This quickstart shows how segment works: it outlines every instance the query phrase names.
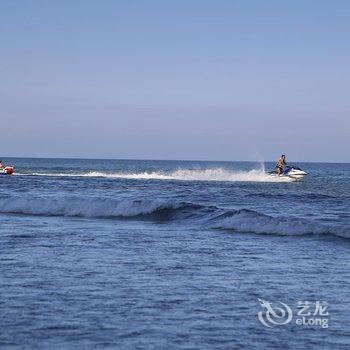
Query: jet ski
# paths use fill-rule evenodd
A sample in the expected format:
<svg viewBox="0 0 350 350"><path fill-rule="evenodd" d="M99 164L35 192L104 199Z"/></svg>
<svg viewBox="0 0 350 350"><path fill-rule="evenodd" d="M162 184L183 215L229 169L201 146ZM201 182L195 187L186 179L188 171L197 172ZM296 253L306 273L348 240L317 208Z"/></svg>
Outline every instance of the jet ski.
<svg viewBox="0 0 350 350"><path fill-rule="evenodd" d="M294 179L300 179L307 175L308 173L304 171L300 168L296 166L290 165L292 166L286 166L282 173L278 175L277 175L276 171L269 172L270 176L280 177L282 177L286 178L286 177Z"/></svg>
<svg viewBox="0 0 350 350"><path fill-rule="evenodd" d="M14 172L14 168L10 166L6 166L5 168L0 169L0 175L12 175Z"/></svg>

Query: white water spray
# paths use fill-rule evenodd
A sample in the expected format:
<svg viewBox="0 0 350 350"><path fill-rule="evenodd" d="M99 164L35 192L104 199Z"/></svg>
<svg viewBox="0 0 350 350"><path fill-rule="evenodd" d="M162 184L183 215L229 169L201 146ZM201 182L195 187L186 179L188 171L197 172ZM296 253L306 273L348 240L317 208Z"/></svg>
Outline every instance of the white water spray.
<svg viewBox="0 0 350 350"><path fill-rule="evenodd" d="M62 173L58 174L52 173L34 173L30 175L43 176L68 177L97 177L121 179L166 180L191 181L216 181L239 182L289 182L294 180L290 178L280 177L272 177L265 173L264 162L260 162L260 169L255 169L247 171L242 170L238 171L222 168L196 169L181 169L181 168L171 172L158 171L148 172L115 172L111 173L105 172L93 171L85 173Z"/></svg>

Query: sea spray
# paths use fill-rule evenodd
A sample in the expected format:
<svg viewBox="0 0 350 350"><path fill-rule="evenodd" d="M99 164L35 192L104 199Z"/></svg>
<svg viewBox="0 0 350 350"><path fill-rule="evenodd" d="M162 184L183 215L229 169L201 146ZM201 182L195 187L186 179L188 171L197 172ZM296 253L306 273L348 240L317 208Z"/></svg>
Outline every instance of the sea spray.
<svg viewBox="0 0 350 350"><path fill-rule="evenodd" d="M294 180L286 177L272 177L265 173L265 167L263 162L262 162L259 169L255 169L246 171L241 170L237 171L221 168L197 169L184 169L180 168L174 171L168 172L164 171L140 172L107 172L93 171L82 173L33 173L30 175L39 176L68 177L98 177L114 179L154 180L166 180L189 181L212 181L235 182L290 182Z"/></svg>

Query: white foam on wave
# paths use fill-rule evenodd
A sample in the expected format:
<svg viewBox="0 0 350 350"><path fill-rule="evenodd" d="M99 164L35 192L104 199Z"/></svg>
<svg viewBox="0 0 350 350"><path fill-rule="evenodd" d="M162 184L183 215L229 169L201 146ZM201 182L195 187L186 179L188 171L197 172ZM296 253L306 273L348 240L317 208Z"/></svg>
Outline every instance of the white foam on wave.
<svg viewBox="0 0 350 350"><path fill-rule="evenodd" d="M216 181L239 182L289 182L294 181L293 179L284 177L273 177L266 173L263 169L259 170L239 171L228 170L223 168L212 168L208 169L179 169L169 173L160 171L148 172L133 172L135 173L121 172L109 173L105 172L93 171L86 173L62 173L58 174L52 173L34 173L31 175L42 176L71 177L97 177L121 179L166 180L193 181Z"/></svg>
<svg viewBox="0 0 350 350"><path fill-rule="evenodd" d="M97 198L69 197L52 197L32 198L13 197L9 198L0 198L0 213L23 214L53 216L71 216L92 218L109 217L130 217L150 214L158 210L167 209L177 209L181 204L163 200L120 200Z"/></svg>
<svg viewBox="0 0 350 350"><path fill-rule="evenodd" d="M202 217L204 226L200 226L208 228L228 230L243 233L286 235L329 234L345 238L350 238L350 234L343 229L335 227L325 226L319 223L309 220L305 220L294 218L276 218L253 211L245 210L228 210L214 219L212 211L205 211L210 207L164 199L124 199L120 200L109 198L65 196L59 197L14 197L0 197L0 213L7 214L14 214L94 218L129 218L142 216L159 213L164 210L173 210L175 214L178 210L178 216L172 218L180 221L184 219L180 211L186 208L185 212L192 210ZM223 209L216 208L219 214Z"/></svg>
<svg viewBox="0 0 350 350"><path fill-rule="evenodd" d="M265 234L288 235L294 236L298 235L317 234L331 234L345 238L350 238L350 235L339 228L329 227L312 221L293 218L277 218L249 211L242 210L244 211L239 211L231 216L222 219L219 223L215 225L215 228L222 229L232 230L236 232L246 233Z"/></svg>

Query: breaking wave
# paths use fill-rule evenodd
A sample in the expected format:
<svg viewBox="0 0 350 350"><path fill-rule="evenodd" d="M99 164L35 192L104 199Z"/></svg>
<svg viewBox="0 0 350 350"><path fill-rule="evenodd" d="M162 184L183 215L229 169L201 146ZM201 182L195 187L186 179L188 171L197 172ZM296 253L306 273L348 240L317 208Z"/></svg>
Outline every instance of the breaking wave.
<svg viewBox="0 0 350 350"><path fill-rule="evenodd" d="M293 235L324 234L331 234L346 238L350 238L350 236L338 228L322 225L313 221L309 220L294 218L274 217L251 210L241 209L243 210L234 211L223 214L217 225L214 225L215 228L224 229L240 232L247 232L259 234Z"/></svg>
<svg viewBox="0 0 350 350"><path fill-rule="evenodd" d="M29 175L42 176L69 177L97 177L121 179L148 180L168 180L191 181L211 181L234 182L290 182L295 180L290 178L272 177L263 170L237 171L229 170L222 168L212 168L208 169L180 169L170 172L155 171L151 172L116 172L112 173L95 171L84 173L33 173Z"/></svg>
<svg viewBox="0 0 350 350"><path fill-rule="evenodd" d="M288 218L274 217L251 210L244 209L236 210L183 202L170 201L165 199L153 200L143 199L137 200L127 199L121 200L97 198L69 197L34 197L29 198L12 197L0 198L0 213L7 214L17 214L51 216L83 217L88 218L133 218L170 221L175 219L178 225L187 219L199 229L216 229L244 233L288 235L303 235L316 234L320 235L328 234L350 239L350 233L337 227L324 225L314 221L295 218Z"/></svg>
<svg viewBox="0 0 350 350"><path fill-rule="evenodd" d="M112 199L72 197L51 197L29 198L12 197L10 198L0 198L0 213L25 214L33 215L56 216L84 217L89 218L127 217L132 217L152 214L159 211L172 209L176 210L187 206L183 203L168 202L163 200L122 200L120 201Z"/></svg>

